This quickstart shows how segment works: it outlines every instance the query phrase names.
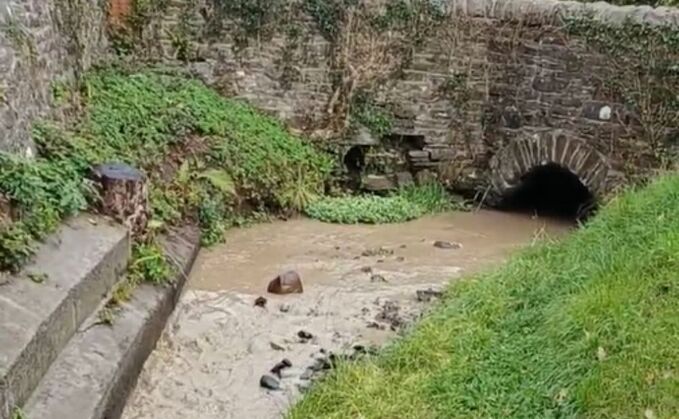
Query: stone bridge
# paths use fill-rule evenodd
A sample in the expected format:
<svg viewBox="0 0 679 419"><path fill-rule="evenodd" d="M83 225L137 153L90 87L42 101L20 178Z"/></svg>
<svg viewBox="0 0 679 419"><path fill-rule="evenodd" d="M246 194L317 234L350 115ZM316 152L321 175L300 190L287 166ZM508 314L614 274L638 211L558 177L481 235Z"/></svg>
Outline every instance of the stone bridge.
<svg viewBox="0 0 679 419"><path fill-rule="evenodd" d="M602 3L586 4L552 0L431 0L431 4L440 8L446 18L413 47L392 76L370 84L372 105L389 113L390 131L375 136L365 127L331 144L347 175L362 177L365 188L380 189L435 175L455 190L492 201L516 189L533 172L558 167L578 180L594 196L604 195L617 186L654 172L670 159L679 142L677 109L648 94L679 89L676 76L636 78L628 69L654 61L651 52L670 61L679 59L676 46L664 46L657 35L679 28L679 11L670 8L618 7ZM242 98L288 122L292 127L314 135L336 90L340 72L332 61L333 43L306 12L274 13L286 2L274 0L266 32L245 38L240 16L227 16L216 26L212 1L169 0L148 21L138 45L141 58L160 61L186 69L225 94ZM1 72L0 76L2 149L32 153L30 122L54 110L54 82L71 83L77 74L104 56L108 40L102 28L106 16L96 0L79 19L80 24L73 34L53 17L69 12L49 3L24 0L10 0L0 16L6 27L23 23L25 39L14 39L9 30L0 34ZM635 34L648 39L625 39L617 29L636 25L648 28ZM658 48L625 53L624 46L634 42L654 45ZM601 36L613 27L613 47L600 44ZM131 2L120 1L114 19L125 13L121 7ZM82 48L73 56L74 39ZM21 48L17 41L30 42L30 48ZM620 85L629 86L630 92L615 90ZM31 57L22 56L25 50L33 51Z"/></svg>
<svg viewBox="0 0 679 419"><path fill-rule="evenodd" d="M663 165L662 155L678 145L679 118L659 118L654 124L664 124L661 136L649 137L649 121L640 116L642 110L625 103L624 97L643 97L644 91L620 92L609 87L622 80L629 81L621 63L634 63L649 57L612 55L576 24L583 21L605 29L631 22L651 28L679 28L678 9L639 7L618 7L602 3L586 4L548 0L448 0L436 3L445 8L450 20L436 29L414 49L405 67L395 76L372 86L373 102L390 113L392 122L390 133L374 136L365 127L334 145L347 172L361 172L365 188L382 190L416 178L437 176L455 190L494 201L517 188L534 167L563 168L562 181L570 172L596 199L622 184L652 172ZM193 37L194 62L188 64L192 71L207 82L243 98L289 122L294 127L310 132L317 116L323 115L334 92L333 77L335 72L328 55L332 46L309 17L296 17L303 24L304 34L292 41L282 33L274 34L269 40L234 52L233 35L227 28L216 38ZM206 17L188 7L184 0L174 0L161 22L166 33L172 33L188 15L199 27ZM177 51L167 38L157 46L165 60ZM678 50L669 48L659 54L679 58ZM676 86L661 79L656 87Z"/></svg>

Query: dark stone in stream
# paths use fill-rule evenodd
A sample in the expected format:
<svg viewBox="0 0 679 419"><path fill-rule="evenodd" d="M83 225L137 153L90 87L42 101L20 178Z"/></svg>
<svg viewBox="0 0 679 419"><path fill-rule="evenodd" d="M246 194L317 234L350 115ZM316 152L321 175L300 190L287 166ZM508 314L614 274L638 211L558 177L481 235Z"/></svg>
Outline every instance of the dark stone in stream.
<svg viewBox="0 0 679 419"><path fill-rule="evenodd" d="M367 324L367 328L373 328L379 330L384 330L385 328L385 326L374 321L372 321Z"/></svg>
<svg viewBox="0 0 679 419"><path fill-rule="evenodd" d="M313 338L313 335L310 333L304 330L300 330L297 335L298 335L299 338L306 341L307 340L309 340Z"/></svg>
<svg viewBox="0 0 679 419"><path fill-rule="evenodd" d="M400 306L396 302L392 301L386 301L382 306L380 311L375 318L376 321L380 323L385 323L390 326L391 331L396 331L404 326L406 322L405 321L400 314Z"/></svg>
<svg viewBox="0 0 679 419"><path fill-rule="evenodd" d="M396 258L396 261L401 262L405 261L405 258L402 256L400 256Z"/></svg>
<svg viewBox="0 0 679 419"><path fill-rule="evenodd" d="M435 247L442 249L459 249L463 246L459 243L457 243L445 241L435 241L434 246Z"/></svg>
<svg viewBox="0 0 679 419"><path fill-rule="evenodd" d="M371 276L371 282L375 282L386 283L387 281L384 277L384 276L377 274L375 274Z"/></svg>
<svg viewBox="0 0 679 419"><path fill-rule="evenodd" d="M286 350L285 347L275 342L270 342L270 345L272 349L279 351L284 351Z"/></svg>
<svg viewBox="0 0 679 419"><path fill-rule="evenodd" d="M282 294L303 293L303 287L300 275L294 271L288 271L278 276L271 281L268 286L267 291L273 294Z"/></svg>
<svg viewBox="0 0 679 419"><path fill-rule="evenodd" d="M380 256L386 256L393 255L394 251L392 249L388 249L384 247L378 247L380 248L369 249L362 252L361 256L367 257Z"/></svg>
<svg viewBox="0 0 679 419"><path fill-rule="evenodd" d="M264 308L265 307L267 303L267 299L264 297L260 296L255 300L254 305L258 307Z"/></svg>
<svg viewBox="0 0 679 419"><path fill-rule="evenodd" d="M423 302L429 302L434 298L441 298L443 294L441 291L437 291L430 288L429 289L423 290L418 290L416 291L417 299L418 301Z"/></svg>
<svg viewBox="0 0 679 419"><path fill-rule="evenodd" d="M280 312L285 313L289 312L290 308L290 305L286 304L283 304L279 306L279 308Z"/></svg>
<svg viewBox="0 0 679 419"><path fill-rule="evenodd" d="M260 379L260 386L267 389L274 390L279 390L280 388L280 384L279 380L272 376L268 374L264 374Z"/></svg>
<svg viewBox="0 0 679 419"><path fill-rule="evenodd" d="M281 371L284 369L292 367L292 364L290 360L286 358L279 362L272 368L270 372L278 376L279 378L281 375Z"/></svg>
<svg viewBox="0 0 679 419"><path fill-rule="evenodd" d="M372 273L372 268L369 266L365 266L361 268L361 271L364 273Z"/></svg>

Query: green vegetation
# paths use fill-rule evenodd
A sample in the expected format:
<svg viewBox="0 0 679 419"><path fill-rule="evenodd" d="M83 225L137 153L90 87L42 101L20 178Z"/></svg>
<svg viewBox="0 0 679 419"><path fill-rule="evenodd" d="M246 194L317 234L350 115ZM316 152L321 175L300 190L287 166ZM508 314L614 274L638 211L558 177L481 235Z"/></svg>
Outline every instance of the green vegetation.
<svg viewBox="0 0 679 419"><path fill-rule="evenodd" d="M305 208L305 212L309 217L326 222L346 224L355 224L359 223L376 224L403 222L420 217L425 214L446 211L454 208L452 197L438 184L432 183L427 185L403 188L396 193L386 197L373 195L338 197L327 197L313 202Z"/></svg>
<svg viewBox="0 0 679 419"><path fill-rule="evenodd" d="M301 209L322 192L331 167L330 159L288 132L278 123L243 104L225 99L196 81L153 71L134 72L106 69L89 74L84 80L81 94L85 107L82 119L73 129L65 130L53 124L41 124L34 130L40 156L33 161L0 153L0 191L8 204L0 234L0 269L17 270L33 252L35 242L54 230L63 218L89 207L95 202L96 192L87 178L92 165L109 161L121 161L140 168L150 177L150 205L152 214L148 232L136 248L132 274L157 283L167 278L169 270L160 263L163 259L159 248L153 244L155 236L169 226L190 219L200 224L206 244L219 241L225 228L241 221L244 210L284 211Z"/></svg>
<svg viewBox="0 0 679 419"><path fill-rule="evenodd" d="M392 132L394 115L386 109L377 105L366 92L357 92L352 99L350 119L350 124L355 128L357 124L363 125L377 138L382 138Z"/></svg>
<svg viewBox="0 0 679 419"><path fill-rule="evenodd" d="M518 254L502 269L453 284L441 303L405 337L374 358L353 364L344 364L317 386L289 414L288 418L473 418L504 417L673 418L679 413L679 277L679 175L674 174L656 181L644 190L632 191L613 199L597 218L565 240L539 244Z"/></svg>
<svg viewBox="0 0 679 419"><path fill-rule="evenodd" d="M565 29L567 33L582 40L588 45L606 55L609 59L605 73L600 75L603 84L601 91L603 96L613 101L624 104L626 112L621 117L622 122L633 129L649 146L644 157L655 161L657 166L669 168L676 164L677 156L673 149L674 135L667 135L673 128L679 126L679 98L676 93L679 88L679 71L676 63L679 58L679 30L676 25L659 25L635 22L630 18L618 25L604 23L595 19L591 16L577 17L573 16L565 19ZM624 169L629 177L637 177L637 169L631 165Z"/></svg>

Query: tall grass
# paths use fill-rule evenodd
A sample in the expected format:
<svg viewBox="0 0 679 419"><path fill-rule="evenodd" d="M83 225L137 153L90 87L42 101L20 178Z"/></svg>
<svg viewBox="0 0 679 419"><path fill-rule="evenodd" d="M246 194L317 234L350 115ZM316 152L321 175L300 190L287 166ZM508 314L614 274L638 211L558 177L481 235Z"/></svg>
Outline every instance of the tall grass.
<svg viewBox="0 0 679 419"><path fill-rule="evenodd" d="M611 202L595 220L562 242L541 244L520 253L500 270L461 281L451 286L443 302L406 337L394 343L376 358L356 364L344 364L290 411L288 418L561 418L572 417L599 418L679 418L679 175L665 176L643 190L630 191Z"/></svg>

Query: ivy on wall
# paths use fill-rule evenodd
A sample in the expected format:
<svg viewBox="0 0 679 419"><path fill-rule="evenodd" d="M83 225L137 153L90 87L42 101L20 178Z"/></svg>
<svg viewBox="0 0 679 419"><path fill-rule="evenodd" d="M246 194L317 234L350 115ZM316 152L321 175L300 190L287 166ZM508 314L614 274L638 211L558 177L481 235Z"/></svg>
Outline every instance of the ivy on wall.
<svg viewBox="0 0 679 419"><path fill-rule="evenodd" d="M583 40L588 45L611 58L608 72L602 79L606 88L615 99L624 105L627 111L618 122L628 129L641 132L645 140L650 146L653 156L664 165L672 165L679 142L679 71L679 27L668 25L652 25L628 20L621 25L606 24L597 20L590 16L567 18L565 28L569 34Z"/></svg>

